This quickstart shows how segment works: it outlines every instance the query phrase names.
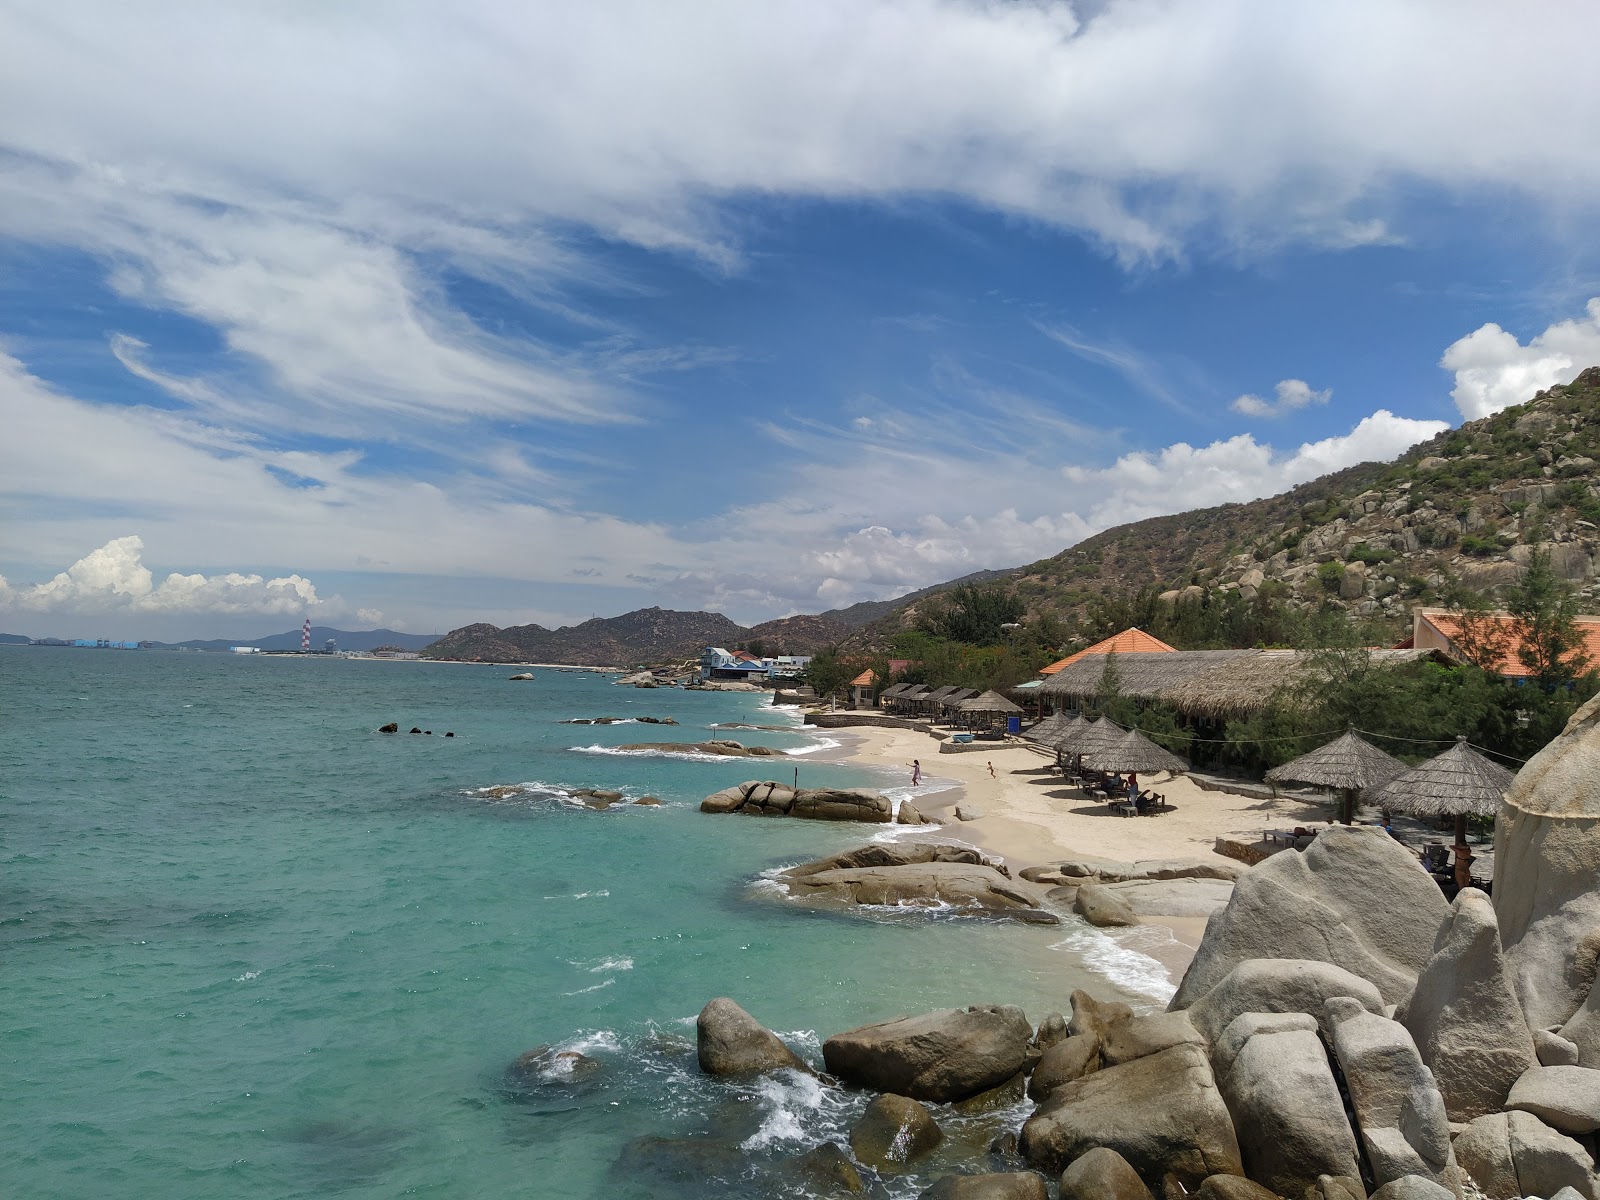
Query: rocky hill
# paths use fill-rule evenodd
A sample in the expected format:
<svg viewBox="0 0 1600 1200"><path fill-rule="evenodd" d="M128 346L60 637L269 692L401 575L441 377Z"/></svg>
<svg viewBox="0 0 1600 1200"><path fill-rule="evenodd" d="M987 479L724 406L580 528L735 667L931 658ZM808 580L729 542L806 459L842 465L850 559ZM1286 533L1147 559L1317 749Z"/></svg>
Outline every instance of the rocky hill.
<svg viewBox="0 0 1600 1200"><path fill-rule="evenodd" d="M1318 479L1278 496L1151 519L1114 528L1008 575L1005 585L1024 601L1031 616L1048 613L1071 621L1098 596L1127 596L1155 586L1167 604L1204 598L1208 593L1237 590L1248 599L1264 592L1307 607L1331 601L1358 617L1403 623L1413 605L1438 601L1451 577L1493 596L1515 581L1536 546L1549 549L1555 569L1579 591L1585 609L1600 608L1600 491L1594 471L1600 455L1600 368L1588 369L1569 385L1549 389L1523 404L1420 443L1392 464L1366 463ZM852 644L873 646L916 621L914 603L901 606L853 635Z"/></svg>

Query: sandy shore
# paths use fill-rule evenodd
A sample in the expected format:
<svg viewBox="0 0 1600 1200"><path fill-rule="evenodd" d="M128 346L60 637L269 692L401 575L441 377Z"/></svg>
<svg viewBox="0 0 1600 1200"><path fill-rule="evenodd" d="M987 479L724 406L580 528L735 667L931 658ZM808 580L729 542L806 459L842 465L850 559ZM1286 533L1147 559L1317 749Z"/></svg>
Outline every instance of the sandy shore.
<svg viewBox="0 0 1600 1200"><path fill-rule="evenodd" d="M1175 809L1153 817L1127 818L1113 815L1104 803L1073 789L1048 769L1053 760L1020 743L997 743L978 752L940 755L936 738L913 730L864 726L827 731L843 743L838 757L880 772L883 787L910 798L920 810L949 823L939 828L914 827L906 836L960 840L1001 858L1014 869L1072 858L1128 861L1216 858L1213 842L1221 835L1255 842L1263 829L1328 821L1329 811L1291 799L1263 800L1240 794L1203 790L1184 776L1141 777L1141 784L1164 794ZM1205 931L1203 917L1149 917L1146 922L1171 932L1170 942L1144 948L1178 979ZM922 762L923 785L911 788L911 761ZM956 805L979 814L976 820L957 821Z"/></svg>

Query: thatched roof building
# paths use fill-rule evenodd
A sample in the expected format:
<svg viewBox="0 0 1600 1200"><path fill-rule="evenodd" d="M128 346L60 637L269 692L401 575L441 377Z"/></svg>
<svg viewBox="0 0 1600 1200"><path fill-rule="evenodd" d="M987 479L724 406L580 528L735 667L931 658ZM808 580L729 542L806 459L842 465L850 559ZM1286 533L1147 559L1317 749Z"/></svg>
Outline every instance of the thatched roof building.
<svg viewBox="0 0 1600 1200"><path fill-rule="evenodd" d="M957 709L964 713L977 713L1020 714L1023 710L1019 706L995 690L989 690L977 696L960 702Z"/></svg>
<svg viewBox="0 0 1600 1200"><path fill-rule="evenodd" d="M1276 688L1304 680L1313 666L1315 651L1245 649L1132 653L1084 658L1069 664L1045 680L1038 691L1060 705L1092 701L1098 692L1107 663L1115 661L1120 695L1164 701L1188 717L1219 719L1248 715L1269 703ZM1367 651L1373 662L1396 665L1440 657L1435 651L1412 649Z"/></svg>
<svg viewBox="0 0 1600 1200"><path fill-rule="evenodd" d="M1515 775L1511 771L1471 748L1464 737L1459 737L1451 748L1414 768L1404 771L1367 793L1367 799L1384 807L1421 816L1494 816Z"/></svg>
<svg viewBox="0 0 1600 1200"><path fill-rule="evenodd" d="M939 701L939 707L945 710L959 710L962 703L971 698L975 698L978 694L975 689L960 687L955 687Z"/></svg>

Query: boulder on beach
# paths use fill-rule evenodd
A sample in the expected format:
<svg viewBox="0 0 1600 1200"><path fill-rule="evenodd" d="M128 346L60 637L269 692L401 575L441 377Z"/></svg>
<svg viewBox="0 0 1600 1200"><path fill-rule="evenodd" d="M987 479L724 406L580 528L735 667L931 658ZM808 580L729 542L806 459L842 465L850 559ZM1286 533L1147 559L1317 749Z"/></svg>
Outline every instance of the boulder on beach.
<svg viewBox="0 0 1600 1200"><path fill-rule="evenodd" d="M792 1069L812 1074L811 1068L772 1032L763 1026L732 999L718 997L705 1005L696 1021L698 1064L707 1075L754 1075L780 1069Z"/></svg>
<svg viewBox="0 0 1600 1200"><path fill-rule="evenodd" d="M1048 1200L1048 1192L1044 1178L1034 1172L1007 1172L973 1175L946 1175L919 1194L918 1200Z"/></svg>
<svg viewBox="0 0 1600 1200"><path fill-rule="evenodd" d="M1474 887L1460 890L1412 994L1395 1014L1410 1031L1425 1062L1433 1072L1451 1119L1460 1122L1502 1109L1513 1083L1537 1063L1534 1044L1503 957L1493 905L1487 895Z"/></svg>
<svg viewBox="0 0 1600 1200"><path fill-rule="evenodd" d="M1074 901L1074 910L1093 926L1105 928L1125 927L1139 924L1139 919L1132 910L1104 886L1096 884L1085 884L1078 889Z"/></svg>
<svg viewBox="0 0 1600 1200"><path fill-rule="evenodd" d="M1114 1027L1133 1018L1132 1009L1127 1004L1116 1001L1101 1001L1080 989L1076 989L1069 995L1072 1014L1066 1026L1070 1035L1091 1034L1100 1039L1105 1038Z"/></svg>
<svg viewBox="0 0 1600 1200"><path fill-rule="evenodd" d="M1154 1200L1152 1192L1129 1163L1114 1150L1104 1147L1095 1147L1076 1157L1063 1171L1060 1178L1060 1200Z"/></svg>
<svg viewBox="0 0 1600 1200"><path fill-rule="evenodd" d="M1588 1149L1580 1142L1553 1129L1529 1113L1514 1111L1489 1114L1472 1120L1452 1141L1459 1167L1469 1175L1487 1200L1513 1200L1525 1196L1548 1197L1569 1186L1587 1200L1600 1200L1600 1187Z"/></svg>
<svg viewBox="0 0 1600 1200"><path fill-rule="evenodd" d="M1060 918L1045 909L1044 889L1007 878L991 866L937 861L896 867L867 867L818 871L796 876L785 873L777 877L788 886L790 896L797 900L843 902L855 905L929 907L946 905L987 916L1001 916L1039 924L1058 924Z"/></svg>
<svg viewBox="0 0 1600 1200"><path fill-rule="evenodd" d="M1425 1177L1460 1195L1460 1187L1443 1099L1409 1032L1398 1022L1369 1012L1356 1000L1345 996L1327 1000L1323 1015L1334 1057L1344 1078L1359 1135L1374 1180L1380 1185L1412 1175Z"/></svg>
<svg viewBox="0 0 1600 1200"><path fill-rule="evenodd" d="M822 1049L827 1072L852 1085L938 1103L963 1100L1007 1082L1024 1068L1032 1030L1022 1010L1013 1006L983 1005L960 1009L947 1009L858 1028L827 1038Z"/></svg>
<svg viewBox="0 0 1600 1200"><path fill-rule="evenodd" d="M880 1169L894 1169L915 1160L938 1146L943 1139L942 1131L926 1107L916 1100L899 1094L881 1094L872 1100L850 1132L850 1144L857 1160L865 1165Z"/></svg>
<svg viewBox="0 0 1600 1200"><path fill-rule="evenodd" d="M1246 1013L1306 1013L1321 1021L1326 1001L1334 997L1352 997L1370 1012L1382 1016L1386 1007L1382 996L1373 984L1329 962L1287 959L1256 959L1238 963L1216 986L1188 1010L1196 1027L1214 1043L1235 1019Z"/></svg>
<svg viewBox="0 0 1600 1200"><path fill-rule="evenodd" d="M1559 1028L1571 1020L1591 993L1600 945L1600 829L1600 697L1594 697L1573 714L1561 735L1538 752L1518 773L1498 812L1493 900L1506 957L1528 1024L1535 1029ZM1600 1019L1561 1032L1579 1046L1583 1065L1600 1067Z"/></svg>
<svg viewBox="0 0 1600 1200"><path fill-rule="evenodd" d="M1580 1066L1539 1066L1528 1071L1511 1087L1507 1102L1507 1108L1530 1113L1564 1133L1582 1135L1600 1130L1600 1071Z"/></svg>
<svg viewBox="0 0 1600 1200"><path fill-rule="evenodd" d="M1055 1089L1023 1125L1018 1148L1031 1166L1056 1173L1096 1146L1116 1150L1152 1189L1161 1187L1164 1176L1171 1173L1184 1188L1192 1189L1213 1174L1243 1174L1233 1123L1219 1093L1204 1049L1192 1044L1182 1044L1118 1066L1105 1068Z"/></svg>
<svg viewBox="0 0 1600 1200"><path fill-rule="evenodd" d="M738 812L751 815L792 817L804 819L890 823L894 820L894 803L881 793L866 789L798 789L773 781L746 781L707 796L700 804L701 812L717 814Z"/></svg>
<svg viewBox="0 0 1600 1200"><path fill-rule="evenodd" d="M1579 1065L1581 1057L1579 1048L1576 1043L1558 1033L1547 1030L1538 1030L1533 1035L1535 1054L1539 1064L1544 1066Z"/></svg>
<svg viewBox="0 0 1600 1200"><path fill-rule="evenodd" d="M1186 1012L1162 1012L1133 1018L1111 1025L1099 1040L1101 1061L1108 1067L1131 1061L1185 1043L1204 1046L1205 1040L1196 1029Z"/></svg>
<svg viewBox="0 0 1600 1200"><path fill-rule="evenodd" d="M1069 1036L1046 1047L1029 1078L1028 1096L1036 1101L1044 1100L1057 1088L1098 1070L1100 1066L1100 1039L1091 1032Z"/></svg>
<svg viewBox="0 0 1600 1200"><path fill-rule="evenodd" d="M1278 1196L1270 1189L1241 1176L1221 1174L1208 1177L1194 1193L1196 1200L1279 1200Z"/></svg>
<svg viewBox="0 0 1600 1200"><path fill-rule="evenodd" d="M1321 833L1305 852L1275 854L1241 876L1226 907L1210 917L1203 940L1171 1003L1172 1009L1188 1008L1218 984L1238 963L1251 959L1282 958L1330 962L1374 983L1387 1003L1398 1003L1412 991L1418 974L1432 953L1435 935L1450 910L1435 882L1390 834L1377 827L1333 826Z"/></svg>
<svg viewBox="0 0 1600 1200"><path fill-rule="evenodd" d="M1230 1023L1213 1048L1212 1059L1218 1085L1237 1132L1243 1168L1250 1177L1281 1196L1299 1197L1322 1176L1359 1177L1359 1151L1313 1015L1300 1012L1273 1013L1244 1013Z"/></svg>
<svg viewBox="0 0 1600 1200"><path fill-rule="evenodd" d="M1455 1193L1429 1178L1419 1175L1409 1175L1386 1183L1372 1193L1370 1200L1460 1200Z"/></svg>

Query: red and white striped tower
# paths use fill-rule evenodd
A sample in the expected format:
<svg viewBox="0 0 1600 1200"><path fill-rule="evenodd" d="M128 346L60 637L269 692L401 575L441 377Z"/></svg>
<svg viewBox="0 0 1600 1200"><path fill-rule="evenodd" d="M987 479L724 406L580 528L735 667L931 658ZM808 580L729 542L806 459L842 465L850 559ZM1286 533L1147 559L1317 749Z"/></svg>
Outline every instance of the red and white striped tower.
<svg viewBox="0 0 1600 1200"><path fill-rule="evenodd" d="M307 617L303 623L301 640L301 653L310 653L310 633L311 627L309 617Z"/></svg>

